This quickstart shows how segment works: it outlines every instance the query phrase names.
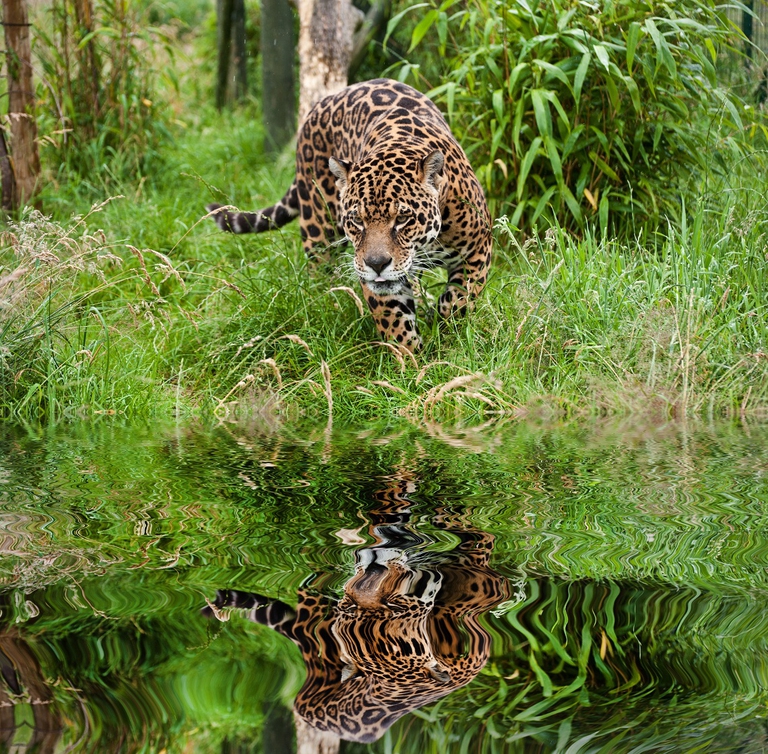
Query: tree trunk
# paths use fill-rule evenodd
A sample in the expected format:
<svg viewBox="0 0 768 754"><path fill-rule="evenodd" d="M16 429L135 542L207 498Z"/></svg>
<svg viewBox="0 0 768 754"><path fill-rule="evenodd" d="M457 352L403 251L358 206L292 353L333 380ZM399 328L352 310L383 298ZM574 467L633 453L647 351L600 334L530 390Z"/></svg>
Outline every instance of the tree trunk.
<svg viewBox="0 0 768 754"><path fill-rule="evenodd" d="M234 0L232 12L232 46L231 66L232 74L231 79L232 89L231 96L233 100L243 99L247 94L246 21L245 0Z"/></svg>
<svg viewBox="0 0 768 754"><path fill-rule="evenodd" d="M82 49L78 44L78 53L80 73L83 78L84 90L90 120L85 124L91 138L95 136L100 107L99 98L99 89L100 67L97 57L95 46L95 40L91 37ZM79 28L77 37L80 41L93 31L93 10L91 0L74 0L74 5L77 23Z"/></svg>
<svg viewBox="0 0 768 754"><path fill-rule="evenodd" d="M35 111L35 101L31 62L30 36L26 0L3 0L5 39L9 102L9 112L11 135L11 150L17 192L12 206L18 206L28 201L36 191L40 168Z"/></svg>
<svg viewBox="0 0 768 754"><path fill-rule="evenodd" d="M299 0L300 35L299 39L300 85L299 122L303 122L311 107L325 96L335 93L347 85L349 65L352 57L354 33L363 17L362 12L355 8L349 0Z"/></svg>
<svg viewBox="0 0 768 754"><path fill-rule="evenodd" d="M295 132L295 108L293 64L294 60L294 24L293 13L287 0L262 0L261 37L263 102L263 118L266 134L265 148L268 153L278 151L289 142Z"/></svg>
<svg viewBox="0 0 768 754"><path fill-rule="evenodd" d="M234 0L217 0L217 34L218 60L216 94L216 107L221 111L227 102L232 41L232 15Z"/></svg>
<svg viewBox="0 0 768 754"><path fill-rule="evenodd" d="M19 751L19 727L27 727L23 722L20 726L15 721L14 706L22 695L31 705L34 723L31 738L26 730L22 734L27 744L22 746L22 750L43 754L53 754L64 727L56 712L52 692L33 653L25 641L13 633L9 632L0 635L0 751Z"/></svg>
<svg viewBox="0 0 768 754"><path fill-rule="evenodd" d="M4 130L0 129L0 184L2 188L0 207L7 211L13 210L16 193L16 189L12 163L5 136Z"/></svg>
<svg viewBox="0 0 768 754"><path fill-rule="evenodd" d="M744 3L744 10L742 10L742 30L746 39L745 50L747 58L751 60L753 56L753 11L754 1L752 0L746 0Z"/></svg>
<svg viewBox="0 0 768 754"><path fill-rule="evenodd" d="M217 0L217 31L218 61L216 92L216 106L220 110L225 106L244 96L246 92L246 62L245 9L244 0Z"/></svg>

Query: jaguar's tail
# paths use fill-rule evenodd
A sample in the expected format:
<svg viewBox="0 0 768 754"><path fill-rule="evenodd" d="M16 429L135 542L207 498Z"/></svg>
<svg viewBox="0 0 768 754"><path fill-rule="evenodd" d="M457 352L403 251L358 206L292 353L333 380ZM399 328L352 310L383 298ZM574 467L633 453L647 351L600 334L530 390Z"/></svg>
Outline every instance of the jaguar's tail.
<svg viewBox="0 0 768 754"><path fill-rule="evenodd" d="M292 639L292 628L296 615L295 610L288 605L277 600L272 600L259 594L233 590L218 590L215 601L202 608L201 613L207 617L218 616L218 612L225 608L234 608L246 611L246 617L253 622L265 625L287 636Z"/></svg>
<svg viewBox="0 0 768 754"><path fill-rule="evenodd" d="M223 209L222 205L215 203L207 205L207 210L212 216L221 230L239 234L252 232L257 233L280 228L298 216L299 212L298 190L295 180L281 201L269 207L253 212L239 212Z"/></svg>

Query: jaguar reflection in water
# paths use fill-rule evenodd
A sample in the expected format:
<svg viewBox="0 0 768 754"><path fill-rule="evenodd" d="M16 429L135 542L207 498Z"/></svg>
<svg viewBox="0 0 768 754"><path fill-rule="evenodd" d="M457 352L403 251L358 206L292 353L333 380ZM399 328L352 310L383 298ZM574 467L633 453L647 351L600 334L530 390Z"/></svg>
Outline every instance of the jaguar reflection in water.
<svg viewBox="0 0 768 754"><path fill-rule="evenodd" d="M257 594L231 590L219 590L215 602L203 611L217 616L224 607L246 610L248 619L272 628L295 643L301 651L308 675L293 704L296 717L316 729L350 741L371 742L381 737L393 723L408 712L432 702L469 683L480 672L489 657L491 640L477 617L508 598L507 581L488 566L495 538L464 523L460 514L446 508L437 510L432 522L438 529L449 533L460 542L449 552L429 551L430 540L413 527L409 494L414 490L414 482L398 479L376 496L378 505L370 512L368 532L373 544L356 550L354 574L346 582L341 599L319 593L308 584L299 590L297 608Z"/></svg>

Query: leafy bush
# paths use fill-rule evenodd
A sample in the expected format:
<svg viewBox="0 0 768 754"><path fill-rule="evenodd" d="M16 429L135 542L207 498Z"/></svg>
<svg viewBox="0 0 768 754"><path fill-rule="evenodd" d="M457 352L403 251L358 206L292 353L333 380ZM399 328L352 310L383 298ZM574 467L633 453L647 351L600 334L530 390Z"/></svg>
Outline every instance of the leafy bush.
<svg viewBox="0 0 768 754"><path fill-rule="evenodd" d="M164 103L157 97L158 70L171 73L171 67L161 64L159 55L172 56L170 41L163 30L148 25L142 13L131 4L113 0L59 0L35 24L35 51L40 61L43 83L38 92L38 106L43 144L54 161L83 176L100 171L107 162L112 173L145 174L149 162L158 157L158 147L168 135Z"/></svg>
<svg viewBox="0 0 768 754"><path fill-rule="evenodd" d="M656 0L617 0L600 4L578 0L517 0L508 4L477 0L452 13L456 0L446 0L439 6L423 3L407 8L393 18L390 31L411 11L420 7L423 17L411 32L411 49L435 43L442 58L444 82L428 93L443 105L456 135L468 151L496 214L509 213L513 225L535 226L540 217L573 228L598 220L601 229L677 214L681 186L688 180L716 167L721 151L740 148L733 134L742 129L743 104L717 84L716 64L719 51L730 47L735 32L713 0L682 0L673 4ZM400 72L406 78L412 68L408 63Z"/></svg>

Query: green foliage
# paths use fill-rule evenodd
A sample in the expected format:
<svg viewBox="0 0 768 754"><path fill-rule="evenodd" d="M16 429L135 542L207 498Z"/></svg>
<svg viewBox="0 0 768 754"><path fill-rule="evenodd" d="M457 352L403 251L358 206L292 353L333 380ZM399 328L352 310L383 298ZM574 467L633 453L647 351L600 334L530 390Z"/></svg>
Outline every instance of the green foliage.
<svg viewBox="0 0 768 754"><path fill-rule="evenodd" d="M745 127L743 103L719 85L716 70L718 52L729 48L734 32L713 0L688 0L672 4L655 0L625 0L596 4L571 1L497 3L483 0L457 8L453 0L438 5L423 3L407 8L392 20L391 31L402 17L415 9L424 16L411 32L411 51L428 46L429 68L442 61L438 76L445 81L428 93L440 102L487 191L494 213L510 215L513 226L536 227L540 220L573 228L598 225L604 234L611 226L628 230L662 217L680 217L680 192L691 180L723 167L724 152L739 150L737 135ZM405 65L400 74L407 76L412 69Z"/></svg>
<svg viewBox="0 0 768 754"><path fill-rule="evenodd" d="M174 51L165 32L147 24L145 11L121 0L57 0L51 7L40 11L35 27L35 52L40 62L43 84L38 89L39 130L43 138L44 156L66 178L72 173L92 179L100 173L106 183L120 176L145 174L160 158L159 148L169 138L167 109L158 89L159 72L164 71L172 84L172 69L167 64Z"/></svg>

